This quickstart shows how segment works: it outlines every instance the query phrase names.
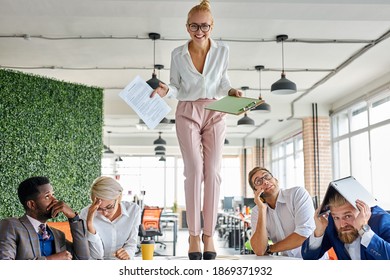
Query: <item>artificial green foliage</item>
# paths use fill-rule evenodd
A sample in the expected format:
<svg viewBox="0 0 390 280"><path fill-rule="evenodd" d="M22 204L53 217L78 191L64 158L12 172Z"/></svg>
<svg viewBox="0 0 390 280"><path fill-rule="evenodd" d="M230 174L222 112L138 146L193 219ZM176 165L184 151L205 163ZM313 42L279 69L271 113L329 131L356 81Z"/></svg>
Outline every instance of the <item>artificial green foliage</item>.
<svg viewBox="0 0 390 280"><path fill-rule="evenodd" d="M102 151L103 99L103 89L64 82L14 71L0 69L0 218L21 216L25 211L17 198L17 188L20 182L31 176L47 176L51 181L57 198L64 201L76 211L80 210L89 203L89 188L93 180L100 175ZM64 216L60 215L56 221L66 220Z"/></svg>

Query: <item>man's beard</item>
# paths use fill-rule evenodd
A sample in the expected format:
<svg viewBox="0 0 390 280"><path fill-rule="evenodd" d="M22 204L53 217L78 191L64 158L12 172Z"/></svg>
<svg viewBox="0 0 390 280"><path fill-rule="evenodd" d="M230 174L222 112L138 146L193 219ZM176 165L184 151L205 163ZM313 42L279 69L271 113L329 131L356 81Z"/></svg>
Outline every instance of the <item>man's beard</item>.
<svg viewBox="0 0 390 280"><path fill-rule="evenodd" d="M338 236L341 241L346 244L350 244L354 241L356 240L359 235L357 230L351 226L349 226L342 228L338 229ZM348 232L344 231L342 231L346 229L350 229Z"/></svg>
<svg viewBox="0 0 390 280"><path fill-rule="evenodd" d="M38 207L38 209L36 210L38 210L37 214L38 220L39 220L43 221L41 220L47 221L47 220L52 218L52 213L51 209L49 210L45 209L47 208Z"/></svg>

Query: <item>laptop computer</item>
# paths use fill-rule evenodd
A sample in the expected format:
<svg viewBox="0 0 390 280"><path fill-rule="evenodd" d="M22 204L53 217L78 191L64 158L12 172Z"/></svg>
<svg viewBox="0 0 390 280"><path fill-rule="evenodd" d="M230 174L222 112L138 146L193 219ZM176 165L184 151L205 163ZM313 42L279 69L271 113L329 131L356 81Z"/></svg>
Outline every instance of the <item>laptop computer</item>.
<svg viewBox="0 0 390 280"><path fill-rule="evenodd" d="M320 216L327 212L329 212L329 208L328 204L329 202L329 198L333 196L334 192L340 193L350 204L356 208L356 200L359 199L365 202L371 207L377 205L377 200L368 192L366 188L359 183L353 176L349 176L344 178L336 180L330 182L324 198L321 204L319 214Z"/></svg>

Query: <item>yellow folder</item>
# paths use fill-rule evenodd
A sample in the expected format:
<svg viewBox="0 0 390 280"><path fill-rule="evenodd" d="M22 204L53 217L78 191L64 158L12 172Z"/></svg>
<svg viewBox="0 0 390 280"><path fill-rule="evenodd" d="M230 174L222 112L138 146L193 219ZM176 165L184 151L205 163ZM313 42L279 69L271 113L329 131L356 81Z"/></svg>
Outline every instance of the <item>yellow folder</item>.
<svg viewBox="0 0 390 280"><path fill-rule="evenodd" d="M205 109L222 112L230 114L239 115L254 108L264 102L263 100L251 98L244 97L226 96L222 98L221 99L214 102L205 107Z"/></svg>

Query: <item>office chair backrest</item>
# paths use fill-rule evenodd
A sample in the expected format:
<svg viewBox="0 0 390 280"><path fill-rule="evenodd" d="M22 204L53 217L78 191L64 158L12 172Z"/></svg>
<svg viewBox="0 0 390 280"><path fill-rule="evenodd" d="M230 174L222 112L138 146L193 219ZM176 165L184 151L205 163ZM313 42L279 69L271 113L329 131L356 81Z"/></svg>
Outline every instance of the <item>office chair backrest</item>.
<svg viewBox="0 0 390 280"><path fill-rule="evenodd" d="M142 226L145 233L144 237L145 236L149 236L162 235L161 231L160 222L161 216L163 209L158 207L145 206L142 213L141 226Z"/></svg>

